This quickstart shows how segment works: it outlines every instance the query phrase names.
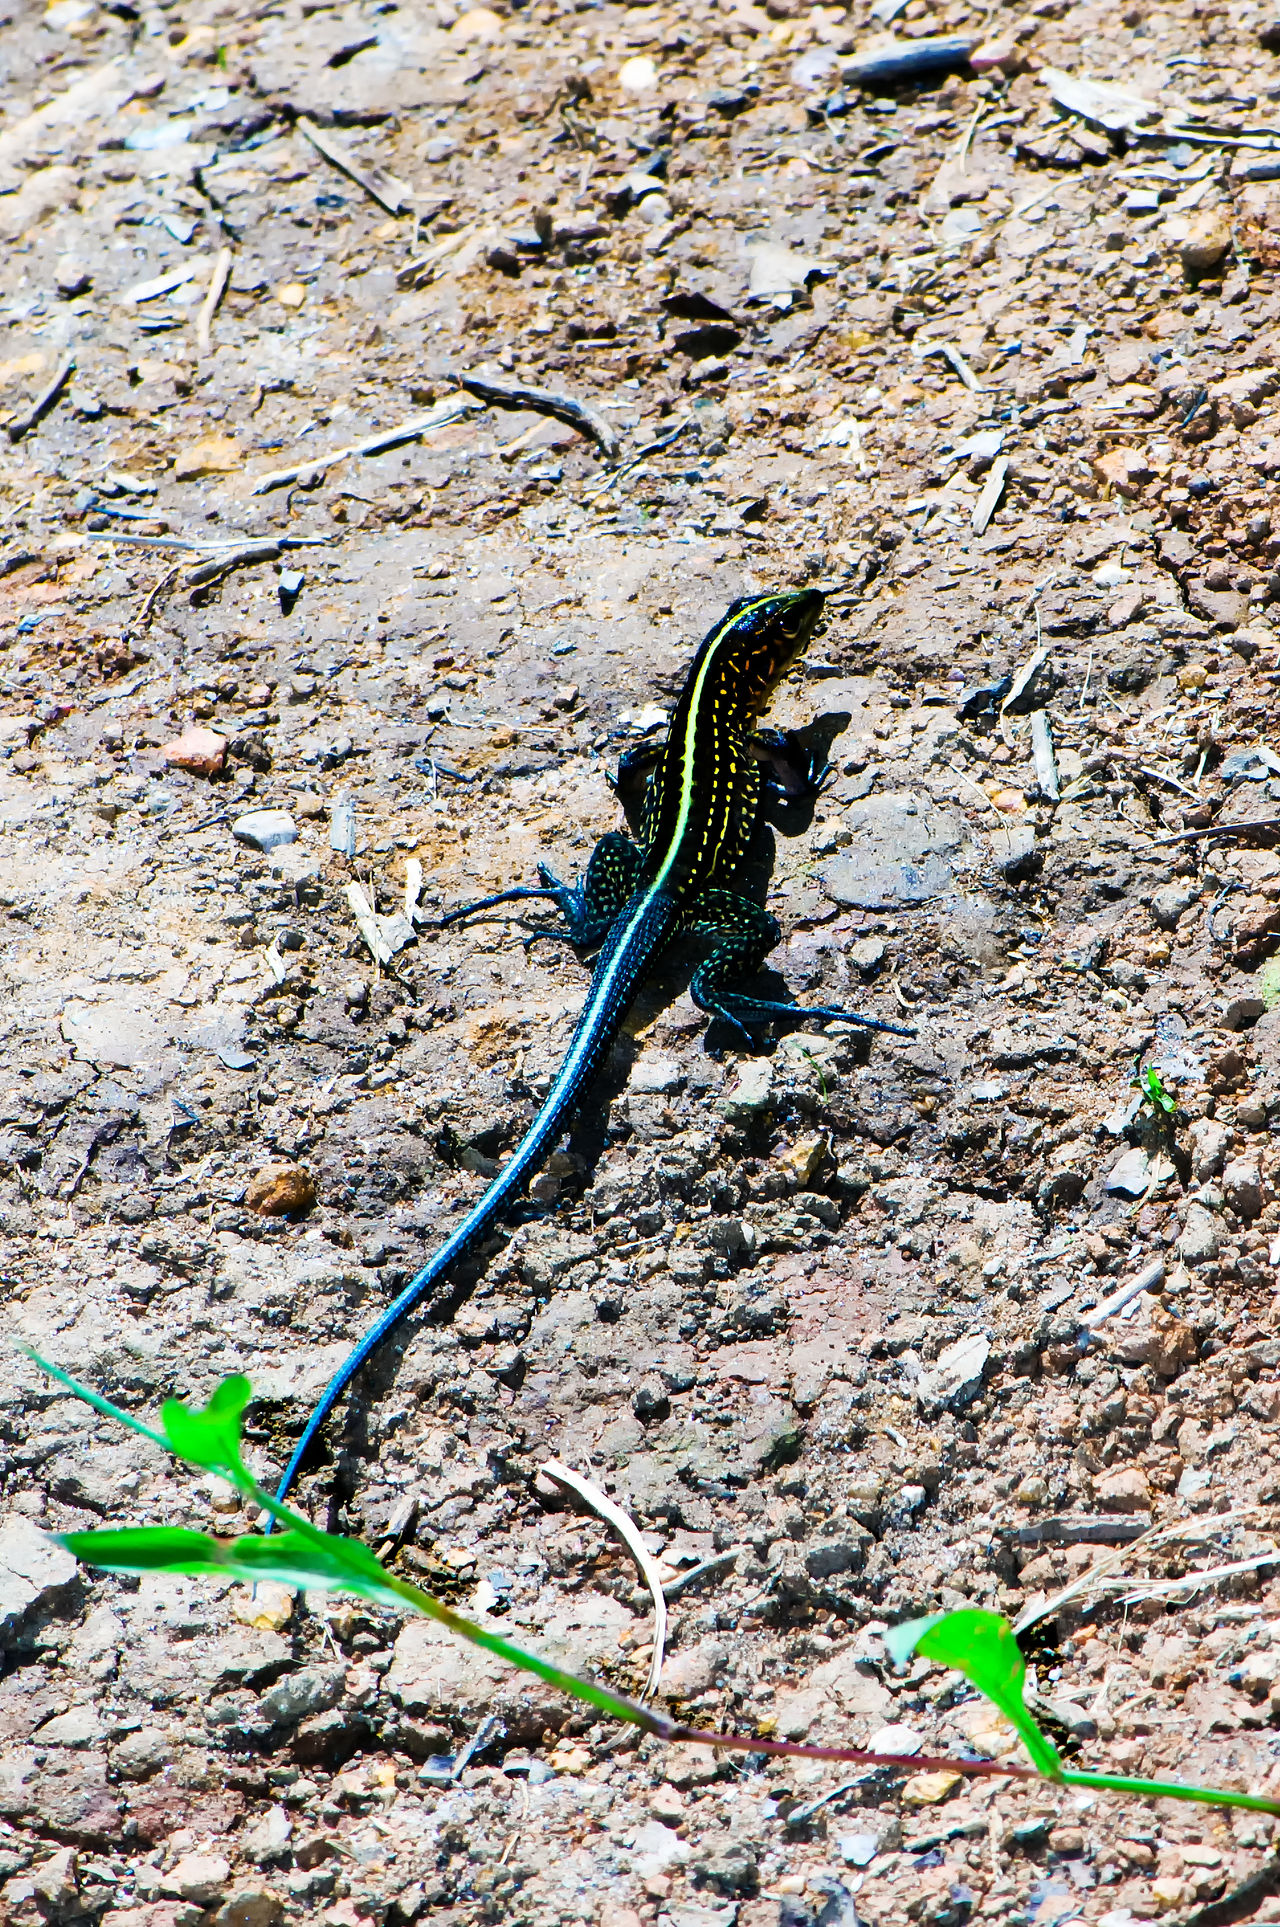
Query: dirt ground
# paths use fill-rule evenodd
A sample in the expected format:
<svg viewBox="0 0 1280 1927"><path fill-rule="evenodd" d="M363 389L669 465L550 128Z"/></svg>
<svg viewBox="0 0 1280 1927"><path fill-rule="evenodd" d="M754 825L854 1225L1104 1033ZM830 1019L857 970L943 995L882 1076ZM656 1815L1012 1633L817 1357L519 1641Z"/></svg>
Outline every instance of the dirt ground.
<svg viewBox="0 0 1280 1927"><path fill-rule="evenodd" d="M4 1021L0 1171L7 1329L132 1410L248 1373L253 1464L269 1484L349 1344L479 1193L545 1091L586 986L584 962L510 913L435 932L438 911L551 866L572 875L621 811L608 779L620 752L658 731L699 635L736 594L793 583L827 587L830 622L772 712L830 750L835 778L814 809L761 834L756 879L784 925L775 983L917 1026L915 1040L798 1027L746 1060L708 1040L677 953L646 991L599 1090L513 1228L371 1370L300 1487L306 1507L511 1635L638 1691L652 1659L652 1600L614 1534L538 1473L552 1455L598 1483L641 1525L672 1595L660 1700L698 1723L905 1752L1012 1751L1011 1732L948 1672L891 1667L878 1633L901 1617L971 1601L1022 1616L1039 1710L1078 1764L1280 1791L1280 1500L1279 857L1268 831L1215 827L1280 818L1273 478L1280 469L1280 164L1268 145L1280 89L1272 12L1242 5L856 6L375 4L18 0L1 24L0 703ZM43 1534L110 1521L236 1529L237 1502L80 1407L12 1351L0 1393L0 1901L12 1921L167 1927L487 1921L726 1927L1280 1919L1270 1820L1012 1785L665 1750L514 1681L428 1627L319 1597L84 1573ZM884 31L985 42L973 68L867 92L856 59ZM575 396L606 420L598 439L536 409L481 406L457 387L463 372Z"/></svg>

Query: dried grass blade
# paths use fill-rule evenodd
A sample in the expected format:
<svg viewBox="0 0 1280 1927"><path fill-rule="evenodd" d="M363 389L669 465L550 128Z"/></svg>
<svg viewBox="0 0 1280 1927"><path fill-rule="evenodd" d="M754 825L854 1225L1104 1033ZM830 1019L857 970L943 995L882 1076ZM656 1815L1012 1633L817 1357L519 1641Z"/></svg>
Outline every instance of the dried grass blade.
<svg viewBox="0 0 1280 1927"><path fill-rule="evenodd" d="M556 1483L570 1490L614 1529L634 1558L653 1599L654 1611L653 1654L643 1696L648 1699L657 1691L662 1668L667 1627L667 1610L662 1577L655 1562L645 1547L635 1524L598 1486L558 1461L552 1460L542 1464L539 1470Z"/></svg>

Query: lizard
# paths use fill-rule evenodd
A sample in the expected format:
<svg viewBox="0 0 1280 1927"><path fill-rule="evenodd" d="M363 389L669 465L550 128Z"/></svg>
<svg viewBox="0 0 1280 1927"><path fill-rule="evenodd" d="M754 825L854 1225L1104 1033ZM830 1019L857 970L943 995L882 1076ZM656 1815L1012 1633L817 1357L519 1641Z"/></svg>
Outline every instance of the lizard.
<svg viewBox="0 0 1280 1927"><path fill-rule="evenodd" d="M751 1050L754 1028L775 1020L841 1021L908 1037L912 1028L828 1006L808 1007L747 994L738 986L758 971L782 932L771 913L733 887L759 819L766 779L761 772L789 747L779 731L755 732L758 719L778 684L798 661L819 623L825 598L817 588L740 597L710 630L698 648L647 780L637 841L610 831L595 846L581 882L568 886L542 865L539 886L517 886L450 912L441 927L510 901L550 897L564 920L564 930L540 926L597 955L591 985L562 1063L536 1115L505 1165L461 1222L361 1337L315 1406L284 1473L276 1497L283 1502L313 1441L353 1377L454 1266L485 1239L557 1141L615 1040L641 986L677 935L706 939L712 948L691 974L693 1002ZM800 783L786 786L815 796L826 772L810 761Z"/></svg>

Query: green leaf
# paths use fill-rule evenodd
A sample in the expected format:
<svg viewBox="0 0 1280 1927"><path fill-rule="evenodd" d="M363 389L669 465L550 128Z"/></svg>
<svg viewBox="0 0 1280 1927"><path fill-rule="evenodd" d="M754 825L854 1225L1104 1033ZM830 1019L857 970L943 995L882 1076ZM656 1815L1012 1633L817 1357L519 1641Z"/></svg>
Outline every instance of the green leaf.
<svg viewBox="0 0 1280 1927"><path fill-rule="evenodd" d="M1052 1778L1061 1777L1061 1763L1056 1749L1039 1728L1024 1703L1025 1664L1009 1622L1001 1615L977 1609L967 1609L910 1621L889 1630L883 1638L896 1663L903 1664L913 1651L963 1673L1014 1724L1036 1769Z"/></svg>
<svg viewBox="0 0 1280 1927"><path fill-rule="evenodd" d="M402 1610L406 1603L402 1587L359 1542L328 1535L304 1535L292 1530L265 1536L249 1536L233 1541L226 1556L236 1572L251 1582L270 1578L303 1589L349 1593Z"/></svg>
<svg viewBox="0 0 1280 1927"><path fill-rule="evenodd" d="M202 1411L193 1409L180 1400L165 1400L161 1415L170 1448L182 1459L224 1476L245 1490L254 1484L241 1456L241 1418L253 1392L249 1380L242 1375L235 1375L223 1380Z"/></svg>
<svg viewBox="0 0 1280 1927"><path fill-rule="evenodd" d="M219 1570L218 1541L210 1535L178 1528L158 1527L100 1531L72 1532L55 1536L81 1562L108 1569L136 1573L163 1571L179 1573L204 1573Z"/></svg>

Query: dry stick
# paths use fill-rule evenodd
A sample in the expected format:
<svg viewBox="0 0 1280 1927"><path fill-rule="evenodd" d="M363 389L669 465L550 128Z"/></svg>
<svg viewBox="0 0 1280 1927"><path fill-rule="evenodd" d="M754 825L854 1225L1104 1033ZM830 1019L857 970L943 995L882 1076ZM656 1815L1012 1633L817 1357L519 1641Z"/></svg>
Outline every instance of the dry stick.
<svg viewBox="0 0 1280 1927"><path fill-rule="evenodd" d="M993 462L990 472L982 490L975 502L971 514L971 526L975 534L984 534L998 507L1005 488L1010 468L1008 457L1000 456Z"/></svg>
<svg viewBox="0 0 1280 1927"><path fill-rule="evenodd" d="M184 580L184 587L194 589L211 583L235 566L279 559L283 548L278 540L267 540L243 544L231 551L212 558L197 565Z"/></svg>
<svg viewBox="0 0 1280 1927"><path fill-rule="evenodd" d="M1165 1264L1163 1257L1155 1260L1116 1290L1083 1318L1082 1323L1087 1330L1095 1330L1142 1293L1153 1290L1164 1280Z"/></svg>
<svg viewBox="0 0 1280 1927"><path fill-rule="evenodd" d="M179 562L172 566L153 587L147 598L140 615L140 626L144 629L148 627L156 605L161 596L170 588L180 572L183 565Z"/></svg>
<svg viewBox="0 0 1280 1927"><path fill-rule="evenodd" d="M415 198L413 189L381 168L360 162L344 141L330 131L323 131L306 116L299 116L295 123L297 130L328 160L351 178L392 215L397 215L409 207Z"/></svg>
<svg viewBox="0 0 1280 1927"><path fill-rule="evenodd" d="M6 424L6 432L11 442L16 443L35 427L54 404L75 368L74 356L66 355L59 364L53 376L24 413Z"/></svg>
<svg viewBox="0 0 1280 1927"><path fill-rule="evenodd" d="M458 400L438 407L426 414L372 436L361 442L297 462L286 468L269 472L256 480L250 494L262 494L308 477L320 478L332 466L351 457L373 455L387 451L460 419L471 411L471 404Z"/></svg>
<svg viewBox="0 0 1280 1927"><path fill-rule="evenodd" d="M559 1461L549 1460L538 1469L551 1480L572 1492L610 1525L623 1541L638 1566L652 1597L654 1605L653 1652L643 1697L649 1698L656 1692L661 1676L667 1626L666 1602L661 1574L645 1546L633 1521L593 1483Z"/></svg>
<svg viewBox="0 0 1280 1927"><path fill-rule="evenodd" d="M211 328L213 319L229 281L233 257L230 249L225 247L220 250L216 259L210 283L197 317L196 342L198 355L208 355L211 351Z"/></svg>
<svg viewBox="0 0 1280 1927"><path fill-rule="evenodd" d="M1280 831L1280 815L1253 820L1214 824L1205 828L1185 830L1154 839L1156 845L1166 845L1224 834L1238 834L1264 830L1269 831Z"/></svg>
<svg viewBox="0 0 1280 1927"><path fill-rule="evenodd" d="M608 460L616 459L620 449L620 440L614 427L598 410L574 397L520 384L509 384L474 375L464 375L459 378L463 388L480 399L498 406L531 410L547 414L563 421L594 441Z"/></svg>

